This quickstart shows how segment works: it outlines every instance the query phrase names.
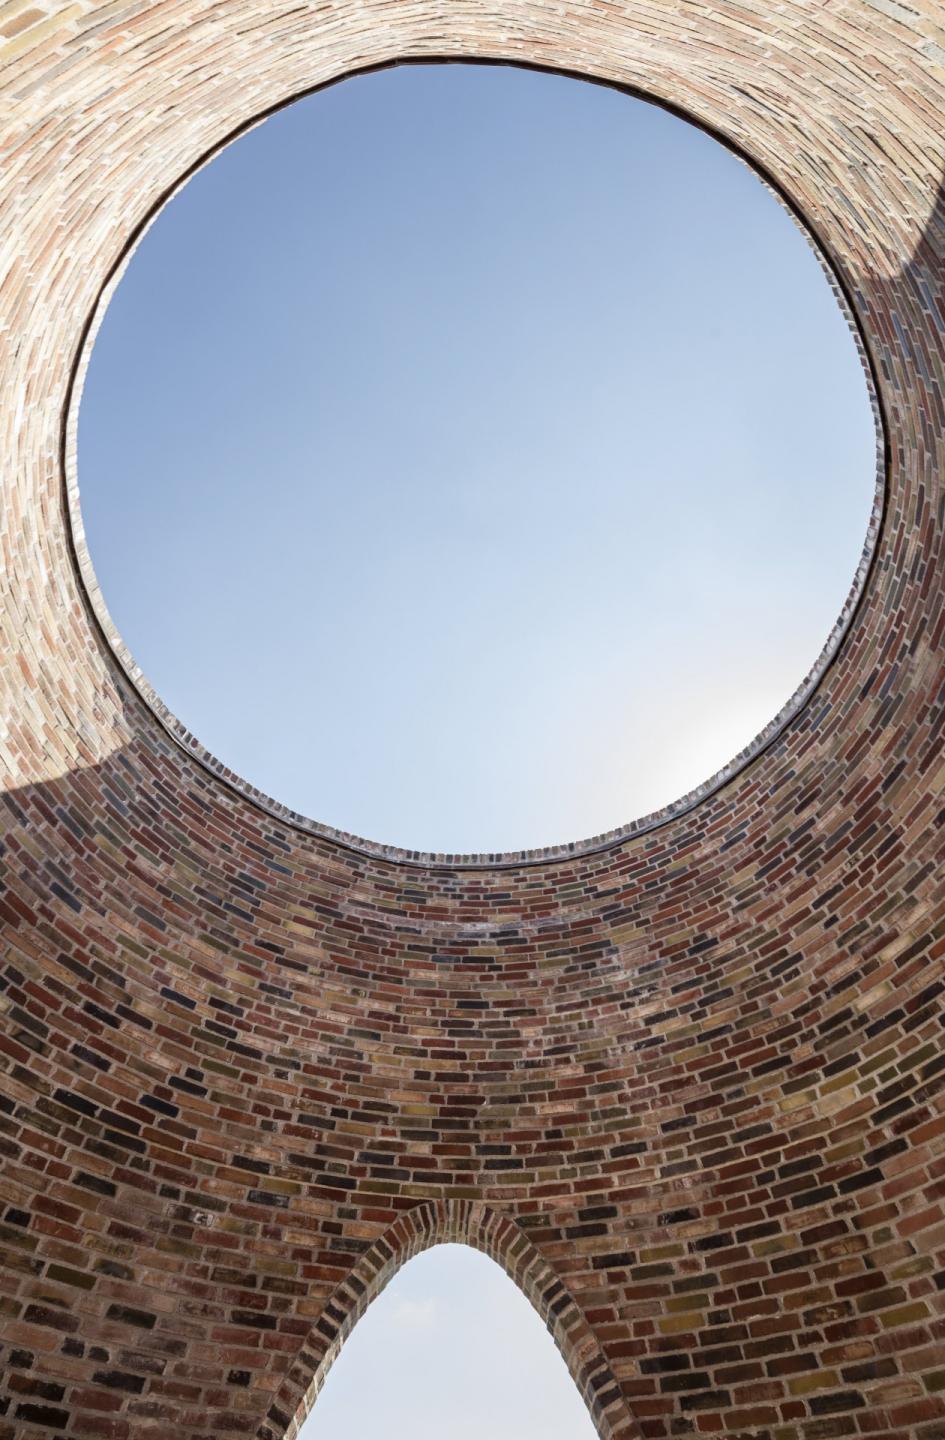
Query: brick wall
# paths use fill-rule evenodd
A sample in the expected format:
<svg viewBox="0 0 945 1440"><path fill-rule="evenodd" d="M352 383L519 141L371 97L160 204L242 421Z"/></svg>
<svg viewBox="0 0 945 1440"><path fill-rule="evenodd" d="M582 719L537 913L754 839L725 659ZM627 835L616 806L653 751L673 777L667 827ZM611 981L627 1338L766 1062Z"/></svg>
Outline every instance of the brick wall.
<svg viewBox="0 0 945 1440"><path fill-rule="evenodd" d="M0 997L0 1440L281 1437L303 1413L348 1327L398 1264L424 1245L455 1237L488 1249L520 1283L549 1323L606 1440L711 1435L779 1440L945 1438L945 944L943 690L943 176L945 43L937 0L732 0L728 3L493 0L39 3L0 3L0 467L0 708L2 993ZM872 565L844 638L810 699L757 756L690 808L599 844L473 863L425 859L353 843L264 807L168 729L114 648L67 517L74 467L74 384L99 303L137 230L200 160L267 108L357 68L425 55L523 60L608 79L679 107L748 155L804 216L835 268L861 327L886 425L886 503Z"/></svg>

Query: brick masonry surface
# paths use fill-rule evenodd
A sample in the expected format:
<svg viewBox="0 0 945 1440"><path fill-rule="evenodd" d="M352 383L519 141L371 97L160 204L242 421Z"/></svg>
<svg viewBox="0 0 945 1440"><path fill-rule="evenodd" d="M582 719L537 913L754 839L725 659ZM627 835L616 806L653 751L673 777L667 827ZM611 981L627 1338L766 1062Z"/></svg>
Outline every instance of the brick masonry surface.
<svg viewBox="0 0 945 1440"><path fill-rule="evenodd" d="M945 494L943 7L940 0L176 0L0 0L0 462L3 484L0 638L0 924L0 1439L277 1440L294 1433L348 1329L397 1266L429 1243L456 1238L488 1250L518 1282L547 1321L605 1440L706 1436L768 1440L945 1440L945 752ZM160 200L242 125L306 89L372 65L425 56L519 60L610 80L679 108L734 145L782 188L834 264L863 334L886 426L886 500L872 566L842 642L806 704L727 782L652 828L536 857L457 863L357 846L268 810L172 736L118 661L83 586L66 504L75 454L69 397L102 291Z"/></svg>

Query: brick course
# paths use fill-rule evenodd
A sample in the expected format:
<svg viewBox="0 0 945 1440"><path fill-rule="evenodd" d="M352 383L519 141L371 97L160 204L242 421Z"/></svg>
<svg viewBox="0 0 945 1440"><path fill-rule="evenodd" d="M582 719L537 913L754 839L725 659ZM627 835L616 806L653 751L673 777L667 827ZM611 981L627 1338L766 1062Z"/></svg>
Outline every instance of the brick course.
<svg viewBox="0 0 945 1440"><path fill-rule="evenodd" d="M0 996L0 1440L280 1437L296 1426L349 1326L400 1262L440 1238L481 1245L508 1269L547 1320L606 1440L714 1435L774 1440L945 1438L945 980L943 582L945 36L935 0L664 0L493 1L121 0L59 4L0 3L0 253L0 452L3 471L0 670L2 992ZM68 520L74 473L74 389L101 297L160 200L247 122L305 90L369 65L447 56L524 61L609 80L682 110L743 152L805 218L836 271L861 328L885 421L886 503L872 565L842 641L811 696L746 764L682 809L611 837L530 857L422 858L354 842L266 807L168 729L102 633Z"/></svg>

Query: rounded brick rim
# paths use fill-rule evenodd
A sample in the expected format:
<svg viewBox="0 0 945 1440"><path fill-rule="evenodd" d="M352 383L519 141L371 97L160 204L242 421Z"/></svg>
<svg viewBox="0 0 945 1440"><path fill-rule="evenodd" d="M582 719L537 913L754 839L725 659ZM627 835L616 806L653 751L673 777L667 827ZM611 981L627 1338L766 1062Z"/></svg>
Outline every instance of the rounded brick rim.
<svg viewBox="0 0 945 1440"><path fill-rule="evenodd" d="M445 53L441 56L406 54L384 62L357 66L293 93L244 120L198 158L166 187L126 238L119 255L107 271L82 326L67 383L61 421L60 458L66 535L79 590L94 624L120 672L175 745L219 782L277 822L355 853L402 866L462 870L516 868L577 859L615 848L667 825L690 812L735 780L782 735L813 699L838 654L863 600L878 550L888 499L889 432L876 366L856 304L827 243L775 176L730 138L682 107L638 87L566 67L497 57ZM597 85L660 108L710 136L743 163L789 214L815 255L856 347L874 420L876 458L873 502L863 546L846 600L818 656L785 704L751 741L706 780L673 801L610 830L574 841L508 851L456 853L417 850L377 841L326 824L276 800L221 762L163 702L130 652L111 617L91 561L82 517L77 460L77 430L84 380L98 331L112 297L144 235L175 195L223 151L268 118L293 104L347 80L401 66L439 64L497 65L552 74Z"/></svg>

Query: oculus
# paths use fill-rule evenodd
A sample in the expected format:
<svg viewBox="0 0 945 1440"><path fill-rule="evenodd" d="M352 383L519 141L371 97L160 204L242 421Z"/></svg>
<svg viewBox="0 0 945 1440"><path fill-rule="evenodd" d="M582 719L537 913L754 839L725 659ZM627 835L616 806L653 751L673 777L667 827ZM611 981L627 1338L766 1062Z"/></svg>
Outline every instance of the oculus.
<svg viewBox="0 0 945 1440"><path fill-rule="evenodd" d="M105 629L171 730L196 735L212 768L224 768L307 824L417 851L496 854L597 836L699 794L758 750L807 697L840 638L863 578L878 507L876 412L857 340L821 259L784 204L739 158L693 125L641 100L580 80L502 65L407 65L349 79L288 106L217 155L157 215L100 314L79 410L78 467L89 589L100 585Z"/></svg>

